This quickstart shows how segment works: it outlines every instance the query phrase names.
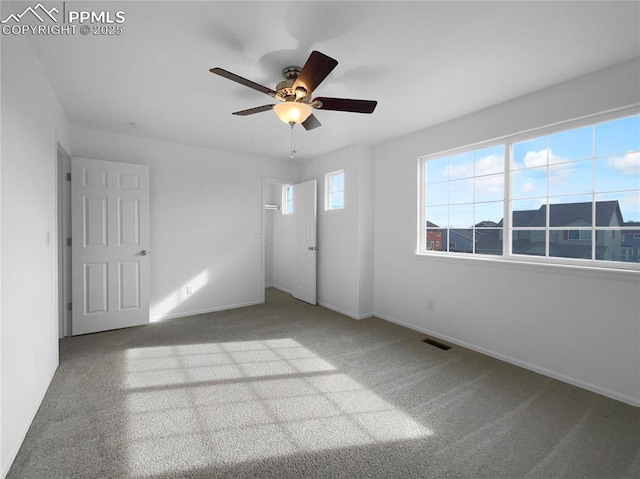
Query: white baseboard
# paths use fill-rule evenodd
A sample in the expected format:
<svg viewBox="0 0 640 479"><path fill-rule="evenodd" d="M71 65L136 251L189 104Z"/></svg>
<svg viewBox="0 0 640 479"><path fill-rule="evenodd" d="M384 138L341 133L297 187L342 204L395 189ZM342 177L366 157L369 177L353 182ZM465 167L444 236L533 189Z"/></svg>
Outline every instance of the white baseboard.
<svg viewBox="0 0 640 479"><path fill-rule="evenodd" d="M32 413L28 422L24 428L17 446L10 454L9 459L2 473L2 478L5 478L9 471L21 447L33 421L43 401L47 391L59 366L59 362L58 361L45 386L38 396L37 406Z"/></svg>
<svg viewBox="0 0 640 479"><path fill-rule="evenodd" d="M261 301L250 301L252 302L241 303L229 305L221 306L213 308L209 308L198 310L193 310L170 314L150 317L150 322L156 322L165 320L192 316L200 314L223 311L233 309L261 304L264 302Z"/></svg>
<svg viewBox="0 0 640 479"><path fill-rule="evenodd" d="M358 315L324 302L320 301L319 300L318 305L339 313L354 319L358 320L373 316L373 313L362 314ZM272 287L281 291L288 294L293 295L293 292L283 287L274 284Z"/></svg>
<svg viewBox="0 0 640 479"><path fill-rule="evenodd" d="M381 319L395 323L408 328L463 347L512 364L541 374L558 380L631 405L636 407L640 407L640 398L635 398L619 392L598 386L589 382L574 378L565 374L561 373L509 356L445 335L402 321L396 319L382 314L374 313L373 315Z"/></svg>
<svg viewBox="0 0 640 479"><path fill-rule="evenodd" d="M286 288L275 284L270 287L291 295L293 294L293 292Z"/></svg>
<svg viewBox="0 0 640 479"><path fill-rule="evenodd" d="M326 308L339 313L357 320L363 319L368 317L373 316L373 313L363 314L358 315L334 306L324 302L318 302L319 305Z"/></svg>

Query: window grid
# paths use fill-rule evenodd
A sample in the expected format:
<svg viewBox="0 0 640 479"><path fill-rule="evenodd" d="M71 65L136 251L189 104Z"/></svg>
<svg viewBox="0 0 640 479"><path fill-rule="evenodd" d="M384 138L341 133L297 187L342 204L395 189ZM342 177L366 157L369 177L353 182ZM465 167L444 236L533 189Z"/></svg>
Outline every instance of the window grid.
<svg viewBox="0 0 640 479"><path fill-rule="evenodd" d="M546 263L588 264L603 267L619 267L636 269L640 260L640 243L635 248L623 243L625 237L637 240L640 223L632 223L621 213L622 222L618 224L599 224L598 212L605 202L615 201L619 209L619 200L609 198L636 195L640 198L640 173L636 174L638 188L597 186L599 159L602 165L614 162L621 158L631 158L637 154L635 162L640 162L640 148L610 150L604 153L598 151L597 127L610 126L618 121L640 119L640 115L635 114L596 121L581 127L567 125L565 130L547 133L537 137L522 138L515 135L498 144L504 145L504 176L503 251L498 257L509 259L542 260ZM522 198L512 195L513 177L519 171L535 168L535 166L518 168L515 162L514 145L533 141L544 139L547 158L544 166L545 174L545 195ZM420 180L423 196L420 201L419 242L419 253L437 254L441 253L452 254L451 248L436 252L427 247L430 228L428 214L427 188L438 183L450 183L451 179L429 182L427 172L427 162L471 152L475 153L487 147L482 145L473 149L461 149L449 154L433 155L420 159L421 171ZM552 137L590 129L591 153L555 162L551 161L552 151L549 144ZM588 161L591 177L589 191L574 191L565 194L552 189L551 182L555 180L554 174L577 167L584 167ZM544 205L545 224L535 227L525 227L513 223L514 201L538 201ZM574 204L590 203L590 225L554 223L554 210L561 210L553 205ZM544 241L544 252L540 255L513 252L515 234L518 239L523 231ZM558 242L563 241L590 241L590 256L577 257L563 256L558 246L556 254L551 249L554 240ZM617 254L612 247L608 258L598 251L599 242L605 242L608 233L611 240L620 237L620 246ZM477 254L476 234L482 228L477 228L478 218L474 207L472 231L473 235L472 256ZM473 168L473 178L480 178L485 175L476 176L476 162L474 157ZM474 188L473 195L474 206L483 202L476 202L477 192ZM447 209L452 205L451 198L447 195ZM571 198L584 200L571 203ZM449 246L454 240L444 242ZM609 246L605 246L601 251L606 251ZM579 239L568 239L577 235ZM451 228L450 221L445 227ZM633 216L632 221L639 220Z"/></svg>
<svg viewBox="0 0 640 479"><path fill-rule="evenodd" d="M447 220L444 224L430 226L426 223L427 237L420 242L429 249L433 249L434 243L428 237L431 230L436 235L444 234L449 239L442 242L442 249L438 251L468 254L478 254L480 240L484 239L483 246L490 248L482 250L488 254L495 255L496 244L491 244L491 234L499 235L503 228L497 224L492 224L491 219L487 217L487 209L481 214L482 208L500 204L504 209L504 183L500 187L500 196L482 199L478 192L482 189L482 184L496 178L504 182L504 172L505 162L499 158L504 158L506 152L503 144L483 146L479 149L456 155L443 156L440 160L447 159L446 171L450 171L460 167L470 167L470 171L440 180L429 180L426 170L426 160L422 163L424 192L426 200L426 187L431 186L446 186L446 198L436 205L447 209ZM467 207L471 213L471 225L465 226L457 225L452 222L452 209ZM457 202L451 199L452 187L464 183L470 186L471 194L467 201ZM459 161L461 156L468 156L467 164ZM503 254L503 239L499 247L499 254ZM488 161L483 171L479 164ZM497 166L491 164L491 160L497 161ZM426 214L423 201L422 212Z"/></svg>

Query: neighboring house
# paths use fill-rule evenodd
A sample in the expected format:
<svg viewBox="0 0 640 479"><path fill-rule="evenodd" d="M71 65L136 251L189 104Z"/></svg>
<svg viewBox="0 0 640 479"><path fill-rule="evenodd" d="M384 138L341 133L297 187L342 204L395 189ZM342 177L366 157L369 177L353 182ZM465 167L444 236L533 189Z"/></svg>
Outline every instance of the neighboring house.
<svg viewBox="0 0 640 479"><path fill-rule="evenodd" d="M454 252L473 253L473 229L469 228L470 229L453 229L449 230L448 243L449 247L449 251Z"/></svg>
<svg viewBox="0 0 640 479"><path fill-rule="evenodd" d="M624 231L622 236L621 253L620 260L627 262L640 262L640 222L626 222L623 226L637 226L637 229L629 230Z"/></svg>
<svg viewBox="0 0 640 479"><path fill-rule="evenodd" d="M577 203L551 204L549 208L549 226L554 229L549 230L549 255L555 257L592 259L592 229L592 207L592 202L579 202ZM596 202L595 227L638 226L638 229L623 231L614 229L596 231L596 260L640 262L640 223L624 223L618 200ZM449 251L473 253L473 235L475 229L475 252L479 254L503 254L503 220L498 223L490 221L483 221L468 229L449 229L427 222L427 244L429 250L446 251L448 243ZM513 211L512 253L538 256L545 256L547 205L542 205L538 210Z"/></svg>
<svg viewBox="0 0 640 479"><path fill-rule="evenodd" d="M473 229L451 229L443 228L431 222L427 221L427 229L426 238L428 250L439 251L447 251L456 252L473 253ZM476 225L476 253L487 254L502 254L502 241L499 230L489 228L499 228L498 224L490 221L484 221Z"/></svg>
<svg viewBox="0 0 640 479"><path fill-rule="evenodd" d="M503 251L503 237L501 225L491 221L483 221L483 222L476 224L476 244L475 246L477 254L502 255Z"/></svg>
<svg viewBox="0 0 640 479"><path fill-rule="evenodd" d="M446 230L442 229L438 226L428 221L427 222L427 235L426 239L427 243L427 250L440 251L446 250Z"/></svg>
<svg viewBox="0 0 640 479"><path fill-rule="evenodd" d="M571 228L591 227L592 221L592 202L581 202L579 203L551 204L549 210L549 226L553 228L566 227L560 230L550 229L549 248L549 256L572 258L591 258L592 230L576 229ZM545 246L546 205L542 205L538 210L513 211L513 216L512 251L517 254L545 256ZM619 231L613 230L596 232L596 259L603 260L617 261L621 259L622 245L622 236ZM617 200L596 202L596 226L606 227L623 225L622 214ZM516 228L541 228L539 229L520 230Z"/></svg>

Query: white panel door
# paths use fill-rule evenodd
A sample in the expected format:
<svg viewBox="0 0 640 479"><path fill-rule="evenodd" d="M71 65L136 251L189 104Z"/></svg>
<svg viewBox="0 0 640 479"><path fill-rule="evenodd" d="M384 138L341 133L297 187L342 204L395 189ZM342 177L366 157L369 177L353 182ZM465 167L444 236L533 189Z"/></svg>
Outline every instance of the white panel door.
<svg viewBox="0 0 640 479"><path fill-rule="evenodd" d="M296 221L296 270L293 297L314 305L317 303L316 294L316 265L317 257L316 232L317 210L316 206L317 184L316 180L313 180L294 185L294 214Z"/></svg>
<svg viewBox="0 0 640 479"><path fill-rule="evenodd" d="M72 244L72 334L77 335L145 324L149 322L149 175L148 166L104 161L71 158Z"/></svg>

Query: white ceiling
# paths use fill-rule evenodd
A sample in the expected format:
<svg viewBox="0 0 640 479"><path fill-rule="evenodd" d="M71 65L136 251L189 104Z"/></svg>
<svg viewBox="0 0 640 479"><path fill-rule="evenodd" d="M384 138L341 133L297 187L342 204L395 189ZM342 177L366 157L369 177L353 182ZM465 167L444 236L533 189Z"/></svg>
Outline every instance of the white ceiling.
<svg viewBox="0 0 640 479"><path fill-rule="evenodd" d="M338 60L339 64L313 95L379 100L373 115L326 111L315 112L323 127L310 131L296 128L296 147L299 159L312 158L358 142L370 144L416 131L626 60L640 55L640 2L632 2L290 2L186 2L148 1L140 2L66 2L66 9L126 12L122 36L32 36L32 43L72 124L192 145L276 158L289 158L289 128L270 111L246 117L231 116L231 112L271 103L272 98L208 72L215 65L274 89L283 67L303 64L311 51L316 49Z"/></svg>

